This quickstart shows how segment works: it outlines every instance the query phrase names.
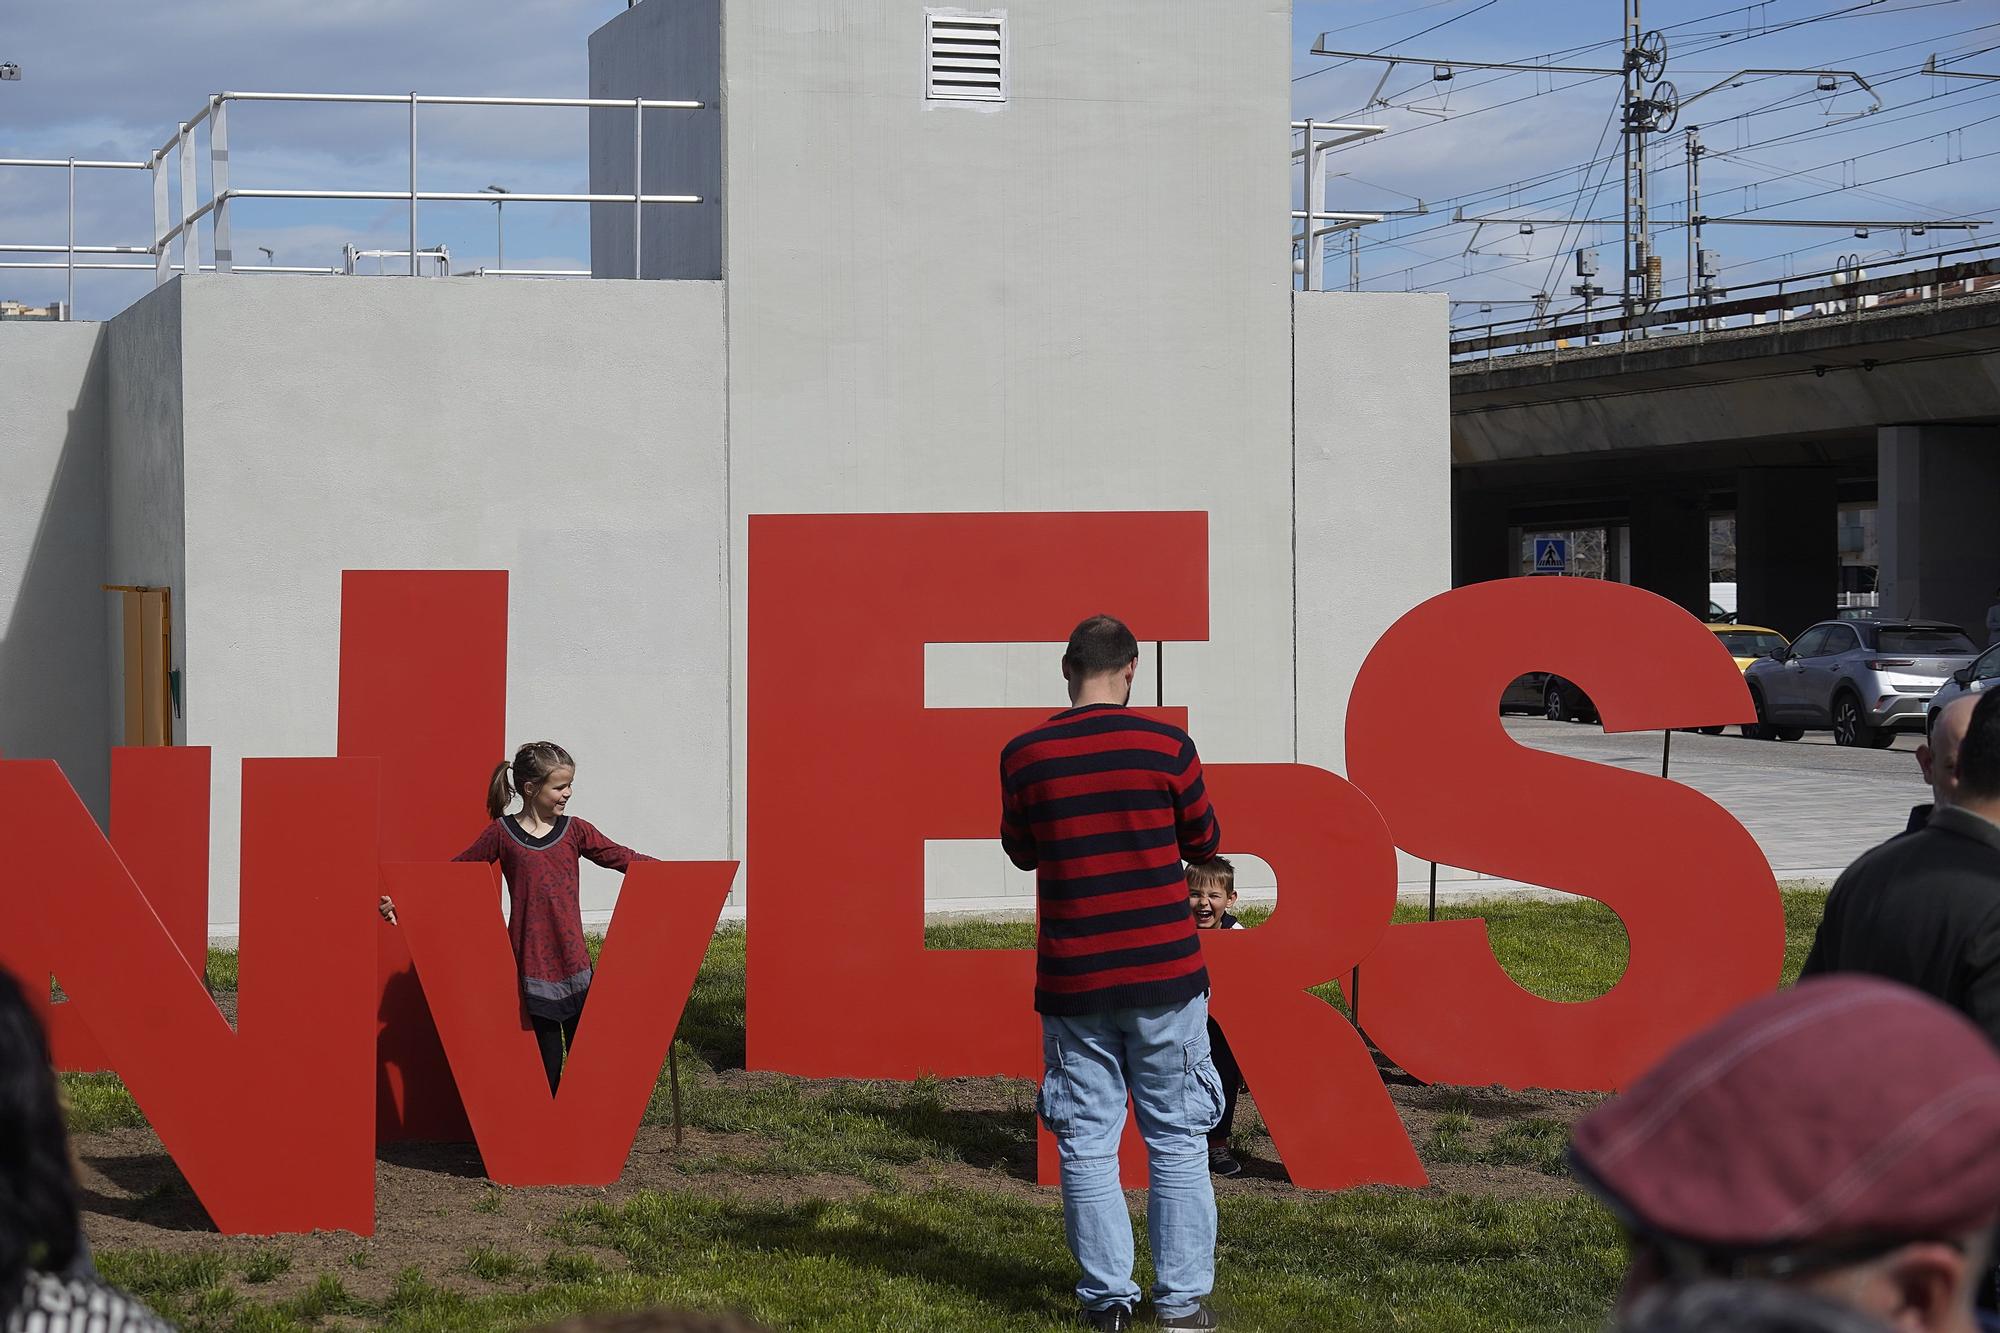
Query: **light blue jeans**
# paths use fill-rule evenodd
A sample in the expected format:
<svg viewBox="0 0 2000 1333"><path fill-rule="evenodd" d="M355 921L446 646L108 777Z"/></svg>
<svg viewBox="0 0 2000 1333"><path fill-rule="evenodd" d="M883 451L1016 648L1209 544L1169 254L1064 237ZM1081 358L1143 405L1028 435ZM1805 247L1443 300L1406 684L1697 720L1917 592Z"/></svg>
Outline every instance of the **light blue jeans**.
<svg viewBox="0 0 2000 1333"><path fill-rule="evenodd" d="M1036 1110L1058 1142L1068 1245L1083 1273L1075 1291L1086 1309L1138 1305L1139 1291L1133 1281L1134 1238L1119 1176L1118 1151L1130 1093L1149 1158L1148 1225L1157 1279L1152 1292L1156 1310L1164 1318L1189 1314L1213 1289L1216 1210L1208 1168L1206 1135L1219 1121L1223 1107L1223 1085L1211 1058L1205 994L1178 1005L1116 1010L1077 1016L1042 1016L1045 1072Z"/></svg>

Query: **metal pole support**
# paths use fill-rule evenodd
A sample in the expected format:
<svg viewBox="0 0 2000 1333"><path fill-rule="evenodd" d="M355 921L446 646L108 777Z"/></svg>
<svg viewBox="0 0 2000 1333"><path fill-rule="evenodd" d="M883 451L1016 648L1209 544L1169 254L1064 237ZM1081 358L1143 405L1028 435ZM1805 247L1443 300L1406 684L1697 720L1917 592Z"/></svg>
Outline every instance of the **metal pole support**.
<svg viewBox="0 0 2000 1333"><path fill-rule="evenodd" d="M409 183L409 208L408 212L410 263L410 276L418 276L420 271L418 249L418 168L417 123L418 95L414 90L409 95L408 153Z"/></svg>
<svg viewBox="0 0 2000 1333"><path fill-rule="evenodd" d="M634 194L633 216L634 238L633 244L634 280L643 277L642 265L643 243L643 130L644 98L634 98Z"/></svg>
<svg viewBox="0 0 2000 1333"><path fill-rule="evenodd" d="M198 173L195 162L194 133L187 122L179 125L179 164L182 223L180 236L182 268L185 275L197 276L200 269L200 250L197 218Z"/></svg>
<svg viewBox="0 0 2000 1333"><path fill-rule="evenodd" d="M164 283L170 275L169 247L165 238L170 227L169 184L166 162L166 154L163 150L153 155L150 171L152 176L154 227L153 251L155 259L155 286Z"/></svg>
<svg viewBox="0 0 2000 1333"><path fill-rule="evenodd" d="M213 212L213 242L216 273L226 274L232 271L233 255L229 218L228 179L228 148L226 118L227 102L219 96L211 98L210 129L210 145L212 188L215 205Z"/></svg>
<svg viewBox="0 0 2000 1333"><path fill-rule="evenodd" d="M69 320L74 318L76 257L76 159L72 156L68 161L68 232L66 274L66 298L63 319Z"/></svg>

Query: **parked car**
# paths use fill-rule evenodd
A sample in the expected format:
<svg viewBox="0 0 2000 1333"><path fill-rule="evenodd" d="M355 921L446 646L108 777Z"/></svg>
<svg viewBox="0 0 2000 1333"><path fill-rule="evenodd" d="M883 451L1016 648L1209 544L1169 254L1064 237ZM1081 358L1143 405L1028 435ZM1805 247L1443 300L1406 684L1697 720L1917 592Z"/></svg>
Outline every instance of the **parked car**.
<svg viewBox="0 0 2000 1333"><path fill-rule="evenodd" d="M1781 633L1764 627L1720 622L1707 624L1706 628L1716 635L1730 653L1739 670L1747 672L1751 664L1766 656L1789 648L1789 643ZM1707 735L1720 735L1726 729L1720 725L1693 729ZM1745 734L1750 735L1755 728L1745 728Z"/></svg>
<svg viewBox="0 0 2000 1333"><path fill-rule="evenodd" d="M1565 678L1552 673L1530 673L1514 681L1503 695L1502 711L1539 711L1550 721L1598 722L1596 708L1585 691ZM1762 627L1716 622L1704 626L1719 637L1741 671L1769 653L1789 647L1782 633ZM1698 727L1703 734L1720 735L1724 727Z"/></svg>
<svg viewBox="0 0 2000 1333"><path fill-rule="evenodd" d="M1978 694L1995 687L1995 682L2000 680L2000 646L1995 646L1982 654L1969 666L1956 671L1939 689L1930 702L1925 714L1925 730L1927 734L1935 722L1938 712L1955 698L1967 693Z"/></svg>
<svg viewBox="0 0 2000 1333"><path fill-rule="evenodd" d="M1787 649L1752 663L1744 672L1760 721L1745 733L1779 740L1796 739L1806 729L1831 729L1838 745L1883 748L1892 743L1898 730L1921 730L1932 700L1942 684L1979 654L1960 627L1939 622L1832 620L1812 625Z"/></svg>

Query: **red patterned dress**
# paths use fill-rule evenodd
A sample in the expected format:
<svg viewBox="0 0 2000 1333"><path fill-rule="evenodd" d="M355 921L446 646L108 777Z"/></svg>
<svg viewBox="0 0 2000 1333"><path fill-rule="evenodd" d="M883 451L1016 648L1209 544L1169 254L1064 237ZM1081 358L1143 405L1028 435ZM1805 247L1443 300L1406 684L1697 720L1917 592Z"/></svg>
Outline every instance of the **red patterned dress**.
<svg viewBox="0 0 2000 1333"><path fill-rule="evenodd" d="M622 873L631 863L653 859L610 841L586 821L564 815L541 838L527 835L513 815L493 821L470 847L454 860L499 863L506 881L510 903L510 933L529 1015L564 1022L579 1014L593 976L584 940L579 893L579 860L584 859Z"/></svg>

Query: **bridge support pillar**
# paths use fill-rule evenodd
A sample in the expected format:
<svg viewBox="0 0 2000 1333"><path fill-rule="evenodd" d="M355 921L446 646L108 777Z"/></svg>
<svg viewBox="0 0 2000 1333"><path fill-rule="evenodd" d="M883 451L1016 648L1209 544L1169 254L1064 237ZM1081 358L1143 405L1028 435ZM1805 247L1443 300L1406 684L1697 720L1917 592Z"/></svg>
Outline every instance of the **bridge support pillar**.
<svg viewBox="0 0 2000 1333"><path fill-rule="evenodd" d="M1518 574L1518 549L1510 549L1512 531L1506 500L1468 487L1455 474L1452 501L1452 584L1458 586L1503 578Z"/></svg>
<svg viewBox="0 0 2000 1333"><path fill-rule="evenodd" d="M1837 589L1838 541L1838 500L1834 468L1747 468L1738 473L1736 517L1738 619L1743 623L1769 627L1793 638L1810 625L1833 614Z"/></svg>
<svg viewBox="0 0 2000 1333"><path fill-rule="evenodd" d="M1883 426L1877 431L1881 607L1885 615L1906 615L1959 623L1982 645L1986 642L1983 620L2000 581L2000 526L1994 522L1993 507L2000 494L2000 428L1925 426Z"/></svg>
<svg viewBox="0 0 2000 1333"><path fill-rule="evenodd" d="M1709 524L1705 495L1686 492L1651 492L1634 495L1631 508L1631 583L1667 598L1696 616L1707 617L1709 575Z"/></svg>

